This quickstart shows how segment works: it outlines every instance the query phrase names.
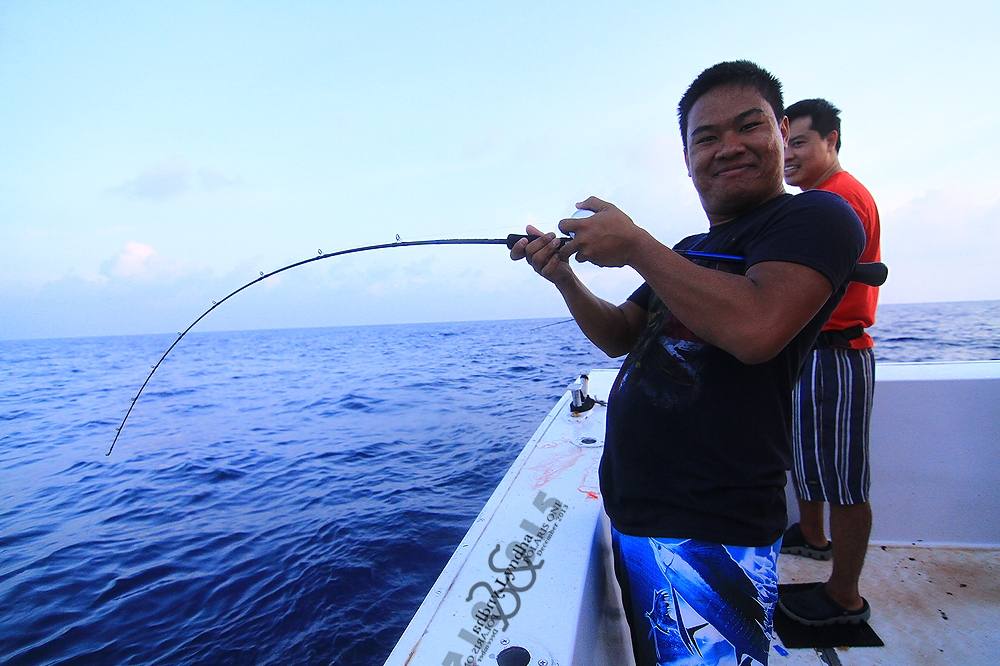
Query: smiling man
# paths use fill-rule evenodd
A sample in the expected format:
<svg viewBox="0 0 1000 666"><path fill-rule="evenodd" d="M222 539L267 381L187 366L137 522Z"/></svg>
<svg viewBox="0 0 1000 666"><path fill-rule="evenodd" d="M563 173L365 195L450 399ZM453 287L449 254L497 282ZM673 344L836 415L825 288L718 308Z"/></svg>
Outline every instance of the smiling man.
<svg viewBox="0 0 1000 666"><path fill-rule="evenodd" d="M783 489L790 460L790 396L796 377L821 327L841 297L865 240L856 215L839 196L815 190L794 197L785 193L782 179L787 128L779 80L751 62L724 62L702 72L683 95L678 110L686 166L707 217L708 231L687 237L669 249L613 205L592 197L577 206L595 212L590 218L561 220L558 228L575 236L566 243L529 225L527 232L541 237L516 243L511 258L524 259L558 289L585 335L610 356L628 355L608 398L606 439L600 470L601 491L611 523L616 570L638 664L692 663L739 664L767 663L777 591L776 559L786 517ZM632 266L645 281L621 306L596 297L576 276L567 260L572 256L602 266ZM691 250L743 256L743 264L686 259L676 251Z"/></svg>
<svg viewBox="0 0 1000 666"><path fill-rule="evenodd" d="M782 598L779 605L786 614L804 624L816 626L861 622L871 616L868 602L860 596L859 583L871 529L872 515L869 499L869 428L874 387L875 360L872 339L864 330L874 324L879 288L853 283L826 323L807 361L793 398L793 478L799 506L800 522L789 527L783 539L782 552L833 561L832 574L826 583ZM824 99L806 99L789 106L790 133L785 158L785 181L790 185L833 192L845 198L859 216L868 239L860 261L880 261L880 225L877 207L869 191L840 166L839 153L842 144L840 110ZM829 503L832 543L825 538L824 504Z"/></svg>

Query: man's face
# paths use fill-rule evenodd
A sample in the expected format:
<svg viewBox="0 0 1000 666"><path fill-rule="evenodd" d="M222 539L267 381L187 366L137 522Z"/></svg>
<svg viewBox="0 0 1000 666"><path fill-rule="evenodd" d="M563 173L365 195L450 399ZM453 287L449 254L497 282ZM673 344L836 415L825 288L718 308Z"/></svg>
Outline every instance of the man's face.
<svg viewBox="0 0 1000 666"><path fill-rule="evenodd" d="M825 138L812 128L812 119L808 116L795 118L790 124L788 144L785 153L784 179L790 185L808 189L820 184L820 182L836 162L836 133L832 132Z"/></svg>
<svg viewBox="0 0 1000 666"><path fill-rule="evenodd" d="M742 86L726 85L714 88L700 97L689 111L686 159L689 172L711 224L724 222L782 193L783 146L788 134L787 118L778 123L770 105L755 89Z"/></svg>

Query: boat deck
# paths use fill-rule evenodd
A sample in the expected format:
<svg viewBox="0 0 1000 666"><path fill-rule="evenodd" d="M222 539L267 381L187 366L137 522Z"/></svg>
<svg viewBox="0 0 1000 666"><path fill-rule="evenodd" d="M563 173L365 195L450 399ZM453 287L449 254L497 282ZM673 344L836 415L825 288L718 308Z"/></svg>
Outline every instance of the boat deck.
<svg viewBox="0 0 1000 666"><path fill-rule="evenodd" d="M861 581L862 594L872 606L870 625L884 642L885 647L790 650L788 659L772 658L773 664L841 664L848 666L915 664L991 664L996 662L1000 645L1000 550L874 545L869 549ZM829 576L831 563L784 555L779 558L779 572L782 584L824 580Z"/></svg>
<svg viewBox="0 0 1000 666"><path fill-rule="evenodd" d="M911 665L993 664L1000 648L1000 528L1000 469L994 463L1000 430L1000 362L884 365L879 368L872 421L873 533L860 588L872 607L871 627L885 646L791 649L785 658L772 648L771 664ZM628 666L633 660L610 556L607 520L601 500L597 473L604 439L605 409L600 406L582 414L571 415L569 390L539 426L477 517L386 661L387 665L497 666L503 653L514 651L538 666ZM779 574L783 585L826 580L832 564L787 555L779 557ZM590 372L591 396L606 399L616 373L613 369ZM796 520L796 504L789 485L790 520Z"/></svg>

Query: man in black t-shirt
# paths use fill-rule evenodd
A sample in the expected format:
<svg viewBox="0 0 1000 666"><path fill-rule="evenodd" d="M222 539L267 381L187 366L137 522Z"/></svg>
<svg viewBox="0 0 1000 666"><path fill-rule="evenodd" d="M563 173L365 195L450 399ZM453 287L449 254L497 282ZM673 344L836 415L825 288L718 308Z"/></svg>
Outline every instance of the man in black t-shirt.
<svg viewBox="0 0 1000 666"><path fill-rule="evenodd" d="M794 197L783 190L783 148L788 131L778 80L752 63L739 61L719 64L701 73L682 97L678 110L686 165L709 221L709 231L682 240L674 249L743 256L743 263L688 259L660 243L612 204L591 197L577 207L595 212L590 218L561 220L559 229L574 236L566 243L529 225L527 232L540 238L519 241L510 252L513 259L526 258L533 268L556 286L585 335L611 357L628 353L608 400L607 432L600 473L602 495L611 523L616 568L639 665L699 659L701 663L767 663L777 582L776 560L785 521L784 482L790 455L790 394L806 354L841 295L864 244L864 234L853 210L837 196L815 190ZM600 266L632 266L646 281L625 303L617 306L595 296L575 275L567 260L572 255Z"/></svg>

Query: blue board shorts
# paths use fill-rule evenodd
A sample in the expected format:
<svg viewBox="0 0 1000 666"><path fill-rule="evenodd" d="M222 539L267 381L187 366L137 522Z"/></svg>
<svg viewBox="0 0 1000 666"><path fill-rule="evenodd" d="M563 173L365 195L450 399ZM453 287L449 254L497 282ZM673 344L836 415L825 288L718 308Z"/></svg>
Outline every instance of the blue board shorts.
<svg viewBox="0 0 1000 666"><path fill-rule="evenodd" d="M795 490L800 500L822 501L840 505L862 504L868 501L870 485L869 436L874 384L875 359L872 349L857 350L831 347L816 348L809 354L793 394L792 433L793 462L792 473Z"/></svg>
<svg viewBox="0 0 1000 666"><path fill-rule="evenodd" d="M629 536L611 528L616 577L622 590L623 605L629 625L637 666L646 666L666 664L746 666L766 663L773 638L773 614L778 595L777 561L781 539L769 546L757 547L732 546L696 540Z"/></svg>

